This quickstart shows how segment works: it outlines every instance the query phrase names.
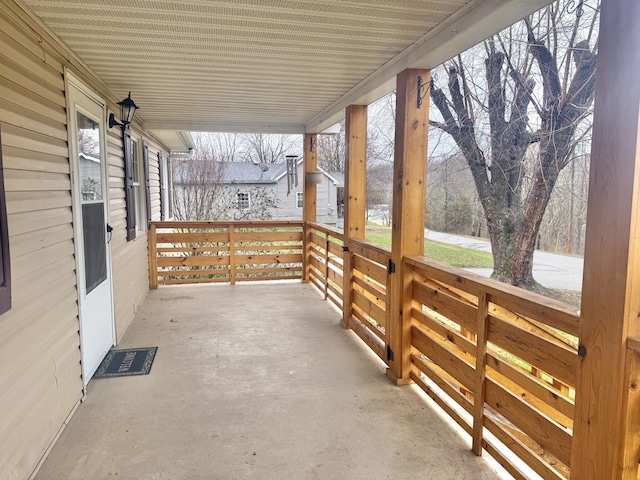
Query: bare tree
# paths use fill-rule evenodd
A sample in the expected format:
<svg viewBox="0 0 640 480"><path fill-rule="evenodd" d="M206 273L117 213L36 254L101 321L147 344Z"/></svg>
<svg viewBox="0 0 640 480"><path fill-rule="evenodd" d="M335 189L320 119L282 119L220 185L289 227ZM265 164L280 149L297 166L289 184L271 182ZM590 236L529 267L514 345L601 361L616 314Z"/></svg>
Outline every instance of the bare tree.
<svg viewBox="0 0 640 480"><path fill-rule="evenodd" d="M486 41L465 56L461 55L447 63L436 75L445 77L448 94L438 84L437 78L431 84L430 93L434 108L441 115L430 122L432 126L448 134L463 154L470 168L478 195L483 206L494 259L493 278L526 288L534 288L532 261L541 222L559 173L569 164L574 155L575 145L585 133L582 125L592 111L597 42L596 37L598 14L590 11L580 16L569 14L565 8L565 2L555 3ZM484 75L479 75L477 59L484 56ZM533 163L527 163L527 153L532 153Z"/></svg>
<svg viewBox="0 0 640 480"><path fill-rule="evenodd" d="M270 164L283 162L286 155L293 154L299 154L302 144L300 136L273 134L265 134L259 133L257 134L251 134L243 135L244 159L249 162L258 163Z"/></svg>
<svg viewBox="0 0 640 480"><path fill-rule="evenodd" d="M426 226L431 229L443 232L470 235L478 235L483 218L478 215L474 193L474 185L472 176L463 156L459 152L442 157L433 156L429 160L427 178L427 209Z"/></svg>
<svg viewBox="0 0 640 480"><path fill-rule="evenodd" d="M224 177L225 163L202 158L200 158L197 152L193 157L186 159L181 159L171 162L174 188L173 203L173 211L177 221L202 221L218 219L217 204L218 200L223 194L224 187L222 182Z"/></svg>
<svg viewBox="0 0 640 480"><path fill-rule="evenodd" d="M345 164L345 123L344 120L340 122L340 132L336 134L317 135L317 156L318 166L328 172L334 172L343 173Z"/></svg>
<svg viewBox="0 0 640 480"><path fill-rule="evenodd" d="M238 155L238 137L234 134L194 134L195 149L191 157L172 161L174 193L173 197L174 215L178 221L214 221L267 219L271 218L271 208L277 207L277 201L274 193L259 187L237 188L225 184L225 174L229 163L235 160ZM244 198L246 194L246 201L239 202L238 198Z"/></svg>

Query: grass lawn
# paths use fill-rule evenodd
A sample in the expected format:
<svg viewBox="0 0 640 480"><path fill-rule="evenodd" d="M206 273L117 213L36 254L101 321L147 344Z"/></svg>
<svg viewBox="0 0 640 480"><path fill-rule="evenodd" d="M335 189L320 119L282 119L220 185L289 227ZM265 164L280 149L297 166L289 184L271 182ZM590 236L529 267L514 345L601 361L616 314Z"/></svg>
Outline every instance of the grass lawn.
<svg viewBox="0 0 640 480"><path fill-rule="evenodd" d="M476 267L493 267L493 262L492 257L490 253L465 248L457 246L429 240L425 240L425 244L424 255L430 259L454 266L471 268ZM388 228L367 226L365 235L367 240L371 241L384 247L391 248L391 230Z"/></svg>

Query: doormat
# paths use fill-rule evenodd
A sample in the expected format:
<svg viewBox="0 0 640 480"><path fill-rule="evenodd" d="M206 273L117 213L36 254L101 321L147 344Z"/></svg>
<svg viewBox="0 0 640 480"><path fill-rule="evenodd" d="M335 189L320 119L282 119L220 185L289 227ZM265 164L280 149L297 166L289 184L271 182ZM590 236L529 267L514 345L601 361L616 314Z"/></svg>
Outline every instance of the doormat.
<svg viewBox="0 0 640 480"><path fill-rule="evenodd" d="M146 348L138 348L115 350L110 350L95 373L93 378L103 378L127 376L142 375L149 374L155 357L156 352L158 347L148 347Z"/></svg>

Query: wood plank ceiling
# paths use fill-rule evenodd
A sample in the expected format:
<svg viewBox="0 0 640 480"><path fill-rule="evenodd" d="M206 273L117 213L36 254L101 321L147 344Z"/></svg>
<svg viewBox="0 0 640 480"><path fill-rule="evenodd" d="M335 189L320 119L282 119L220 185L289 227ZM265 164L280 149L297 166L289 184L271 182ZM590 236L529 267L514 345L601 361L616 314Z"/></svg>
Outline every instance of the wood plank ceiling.
<svg viewBox="0 0 640 480"><path fill-rule="evenodd" d="M377 88L376 95L380 96L393 88L391 79L401 69L416 63L416 59L405 61L415 49L427 49L429 41L440 37L456 46L430 59L427 63L446 60L471 41L465 31L474 31L474 24L489 18L493 31L503 26L492 19L496 11L505 10L499 22L506 24L544 5L548 0L175 0L22 0L54 34L58 36L121 98L131 91L146 128L176 130L317 132L340 118L344 102L355 102ZM484 27L471 36L477 41L492 33Z"/></svg>

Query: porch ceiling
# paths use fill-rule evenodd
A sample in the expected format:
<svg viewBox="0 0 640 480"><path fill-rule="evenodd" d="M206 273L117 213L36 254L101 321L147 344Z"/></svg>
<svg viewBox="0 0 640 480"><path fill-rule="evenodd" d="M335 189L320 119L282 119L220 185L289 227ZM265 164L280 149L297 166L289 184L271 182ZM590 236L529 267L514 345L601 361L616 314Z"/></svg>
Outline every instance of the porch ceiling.
<svg viewBox="0 0 640 480"><path fill-rule="evenodd" d="M395 74L408 67L433 67L473 44L550 2L541 0L175 0L23 0L24 4L109 86L119 99L129 92L141 109L138 113L146 130L158 131L319 132L340 120L347 104L368 103L393 90Z"/></svg>

